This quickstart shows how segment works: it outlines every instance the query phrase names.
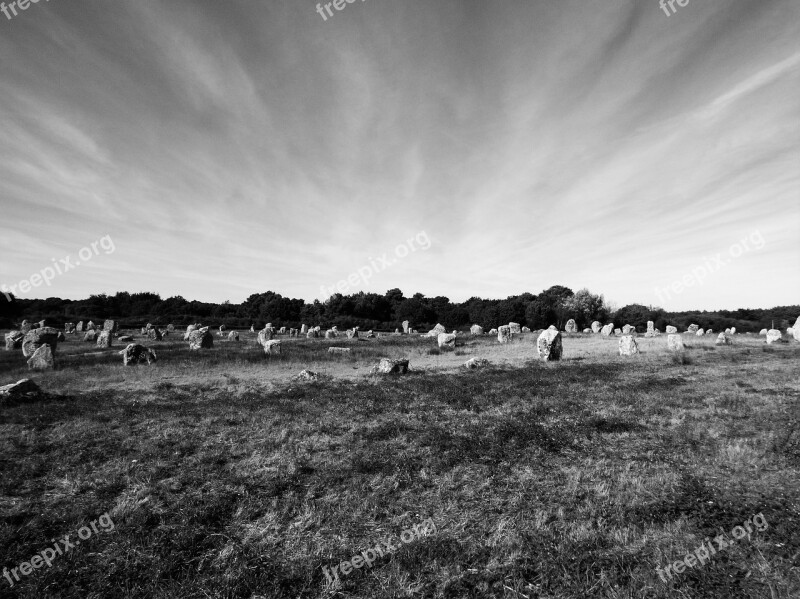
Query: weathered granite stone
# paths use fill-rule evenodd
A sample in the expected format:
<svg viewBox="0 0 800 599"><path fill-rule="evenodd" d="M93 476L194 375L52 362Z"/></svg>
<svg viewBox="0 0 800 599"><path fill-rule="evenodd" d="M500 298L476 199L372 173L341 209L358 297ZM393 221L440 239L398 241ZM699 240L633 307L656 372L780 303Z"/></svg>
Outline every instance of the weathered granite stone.
<svg viewBox="0 0 800 599"><path fill-rule="evenodd" d="M623 356L628 356L633 355L639 353L638 347L637 343L635 339L632 335L625 335L620 338L619 343L619 354Z"/></svg>
<svg viewBox="0 0 800 599"><path fill-rule="evenodd" d="M560 332L549 329L542 332L537 339L537 351L540 358L545 361L557 361L561 359L563 349L562 346L562 338Z"/></svg>
<svg viewBox="0 0 800 599"><path fill-rule="evenodd" d="M394 373L399 374L404 374L408 372L409 368L409 361L406 359L398 359L382 358L379 363L379 364L373 367L371 372L374 374L390 374Z"/></svg>
<svg viewBox="0 0 800 599"><path fill-rule="evenodd" d="M131 343L118 353L123 356L123 364L127 366L137 364L146 361L148 365L158 360L155 351L149 348L139 344Z"/></svg>
<svg viewBox="0 0 800 599"><path fill-rule="evenodd" d="M29 370L40 370L55 369L55 364L54 353L50 345L45 344L38 347L30 357L27 362Z"/></svg>

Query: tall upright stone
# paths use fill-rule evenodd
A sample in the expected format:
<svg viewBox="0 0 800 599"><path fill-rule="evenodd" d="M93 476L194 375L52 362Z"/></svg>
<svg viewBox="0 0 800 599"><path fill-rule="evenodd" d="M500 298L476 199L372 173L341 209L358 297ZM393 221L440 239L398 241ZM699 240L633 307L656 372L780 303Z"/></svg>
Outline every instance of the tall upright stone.
<svg viewBox="0 0 800 599"><path fill-rule="evenodd" d="M497 338L499 343L504 344L509 343L512 336L510 327L507 325L503 325L498 328Z"/></svg>
<svg viewBox="0 0 800 599"><path fill-rule="evenodd" d="M510 322L508 325L510 331L511 331L512 335L515 334L520 334L521 332L521 325L518 323L514 322Z"/></svg>
<svg viewBox="0 0 800 599"><path fill-rule="evenodd" d="M620 338L619 343L619 354L623 356L628 356L633 355L639 353L638 346L635 339L632 335L625 335Z"/></svg>
<svg viewBox="0 0 800 599"><path fill-rule="evenodd" d="M213 335L209 332L207 327L200 329L195 329L188 334L189 348L190 350L194 351L202 349L208 349L213 348Z"/></svg>
<svg viewBox="0 0 800 599"><path fill-rule="evenodd" d="M470 333L473 335L482 335L484 331L482 327L476 324L473 324L470 329Z"/></svg>
<svg viewBox="0 0 800 599"><path fill-rule="evenodd" d="M609 323L602 327L601 332L602 336L611 336L614 330L613 323Z"/></svg>
<svg viewBox="0 0 800 599"><path fill-rule="evenodd" d="M405 334L408 334L410 324L408 320L404 320L402 323L403 331Z"/></svg>
<svg viewBox="0 0 800 599"><path fill-rule="evenodd" d="M104 348L110 348L112 345L112 333L108 330L103 330L98 333L97 337L96 342L97 347Z"/></svg>
<svg viewBox="0 0 800 599"><path fill-rule="evenodd" d="M103 330L112 333L116 332L118 329L118 323L114 320L108 319L104 321Z"/></svg>
<svg viewBox="0 0 800 599"><path fill-rule="evenodd" d="M578 327L576 321L573 319L569 319L566 324L565 327L565 332L570 333L577 333L578 331Z"/></svg>
<svg viewBox="0 0 800 599"><path fill-rule="evenodd" d="M562 342L562 336L557 330L547 329L540 334L537 340L537 352L540 358L545 361L560 361L563 351Z"/></svg>
<svg viewBox="0 0 800 599"><path fill-rule="evenodd" d="M598 321L593 321L591 325L591 329L594 334L599 333L602 329L602 324Z"/></svg>
<svg viewBox="0 0 800 599"><path fill-rule="evenodd" d="M28 368L32 370L40 370L55 369L55 358L53 350L50 345L41 345L31 356L27 362Z"/></svg>
<svg viewBox="0 0 800 599"><path fill-rule="evenodd" d="M800 342L800 316L799 316L792 327L792 335L795 340L796 341Z"/></svg>
<svg viewBox="0 0 800 599"><path fill-rule="evenodd" d="M668 350L675 352L679 352L684 351L684 347L685 348L682 335L675 333L668 335Z"/></svg>

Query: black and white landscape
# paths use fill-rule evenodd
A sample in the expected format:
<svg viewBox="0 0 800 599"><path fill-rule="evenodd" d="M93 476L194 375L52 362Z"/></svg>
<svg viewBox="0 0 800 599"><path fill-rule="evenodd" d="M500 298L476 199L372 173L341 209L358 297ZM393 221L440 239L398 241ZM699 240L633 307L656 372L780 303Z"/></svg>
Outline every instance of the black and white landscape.
<svg viewBox="0 0 800 599"><path fill-rule="evenodd" d="M209 0L4 0L0 7L0 341L0 598L310 599L315 598L800 598L800 104L800 4L795 0Z"/></svg>

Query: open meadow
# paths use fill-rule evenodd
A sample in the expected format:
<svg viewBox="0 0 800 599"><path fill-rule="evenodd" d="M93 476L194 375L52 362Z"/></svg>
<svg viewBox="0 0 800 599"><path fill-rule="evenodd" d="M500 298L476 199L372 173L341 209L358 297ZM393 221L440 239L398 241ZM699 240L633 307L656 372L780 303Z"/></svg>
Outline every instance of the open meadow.
<svg viewBox="0 0 800 599"><path fill-rule="evenodd" d="M456 351L439 350L433 338L385 335L370 340L283 338L281 355L266 356L250 332L236 342L215 338L213 349L190 352L179 331L159 342L141 341L157 351L157 363L124 367L118 352L125 344L102 350L72 334L58 346L56 371L28 373L20 350L0 352L1 385L30 376L49 396L44 400L0 407L2 487L0 491L2 566L11 570L65 537L106 513L114 523L13 583L0 578L0 597L282 598L507 597L756 597L800 597L800 418L799 343L767 344L757 335L736 335L733 346L714 346L714 340L687 335L684 354L668 353L666 337L637 338L641 354L619 357L616 337L564 333L562 361L547 363L536 359L536 333L519 335L503 346L492 336L460 336ZM724 532L728 545L689 567L665 568ZM373 375L370 370L380 357L409 358L411 371L405 375ZM471 372L461 366L470 357L487 358L491 365ZM303 368L318 372L317 381L293 380ZM330 346L353 348L349 355L328 355ZM382 555L371 548L395 544ZM745 538L732 539L747 522Z"/></svg>

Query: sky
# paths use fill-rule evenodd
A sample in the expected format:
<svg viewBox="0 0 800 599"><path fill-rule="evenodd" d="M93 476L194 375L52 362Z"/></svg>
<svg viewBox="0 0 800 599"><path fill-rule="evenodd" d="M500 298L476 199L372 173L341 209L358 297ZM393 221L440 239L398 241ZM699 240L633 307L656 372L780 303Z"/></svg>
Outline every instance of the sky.
<svg viewBox="0 0 800 599"><path fill-rule="evenodd" d="M240 303L252 294L270 291L312 302L338 291L383 293L392 288L462 301L470 297L501 298L560 285L600 293L619 307L634 302L670 310L760 308L800 303L800 4L795 0L692 0L672 11L655 0L358 0L330 13L310 0L113 0L45 0L8 10L0 16L0 283L20 298L85 298L91 294L147 291L205 301Z"/></svg>

